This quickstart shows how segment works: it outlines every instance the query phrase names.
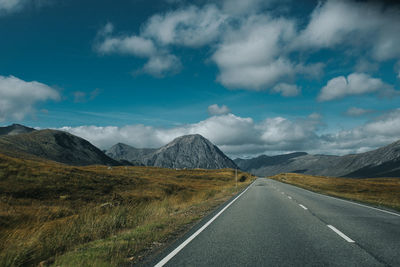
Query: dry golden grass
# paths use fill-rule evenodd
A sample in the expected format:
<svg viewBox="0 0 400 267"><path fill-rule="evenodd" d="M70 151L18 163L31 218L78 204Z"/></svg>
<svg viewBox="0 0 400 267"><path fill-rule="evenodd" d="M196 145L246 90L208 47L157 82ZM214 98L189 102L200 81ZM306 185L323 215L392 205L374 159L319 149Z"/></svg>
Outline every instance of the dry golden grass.
<svg viewBox="0 0 400 267"><path fill-rule="evenodd" d="M280 174L270 177L269 178L304 188L313 191L348 199L367 203L378 206L383 206L395 209L400 210L400 178L373 178L363 179L339 178L319 176L315 176L292 173L288 173L286 174Z"/></svg>
<svg viewBox="0 0 400 267"><path fill-rule="evenodd" d="M215 207L249 184L255 178L246 173L237 172L239 179L244 177L236 190L234 170L229 169L217 170L176 170L148 167L114 167L110 169L105 166L74 167L47 161L36 161L14 158L0 154L0 266L34 266L40 265L69 266L116 266L127 262L134 263L150 250L160 248L177 233L202 217Z"/></svg>

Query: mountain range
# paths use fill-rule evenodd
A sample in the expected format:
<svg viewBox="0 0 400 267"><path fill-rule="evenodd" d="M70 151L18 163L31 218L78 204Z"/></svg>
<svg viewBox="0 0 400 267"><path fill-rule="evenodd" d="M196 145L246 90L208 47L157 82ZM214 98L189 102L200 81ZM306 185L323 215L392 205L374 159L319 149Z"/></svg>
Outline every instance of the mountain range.
<svg viewBox="0 0 400 267"><path fill-rule="evenodd" d="M63 131L47 129L43 130L38 130L17 124L4 127L0 127L0 153L16 157L52 160L71 165L92 165L96 164L116 166L117 165L132 165L151 166L169 168L186 168L190 169L199 168L208 169L237 168L236 164L217 147L208 140L200 135L188 135L177 138L166 145L158 149L137 149L121 143L116 144L105 153L86 140L69 133Z"/></svg>
<svg viewBox="0 0 400 267"><path fill-rule="evenodd" d="M35 158L51 160L71 165L92 165L96 164L107 165L122 165L119 162L107 156L99 149L86 140L66 132L48 129L42 130L37 130L20 125L15 124L7 127L0 127L0 151L1 153L16 157Z"/></svg>
<svg viewBox="0 0 400 267"><path fill-rule="evenodd" d="M236 164L217 147L204 137L198 134L188 135L178 137L166 145L158 149L138 149L125 144L118 143L105 152L106 154L111 157L118 160L126 160L134 164L139 165L173 168L197 168L210 169L233 168L237 168Z"/></svg>
<svg viewBox="0 0 400 267"><path fill-rule="evenodd" d="M199 168L209 169L238 168L258 176L271 176L279 173L290 172L324 176L365 178L366 177L400 177L400 141L375 150L363 153L342 156L324 155L313 155L301 152L272 156L263 155L249 159L237 159L233 161L216 146L199 134L181 136L160 148L135 148L126 144L118 143L106 151L102 151L86 140L66 132L51 129L39 130L17 124L4 127L0 127L0 153L16 157L30 158L51 160L71 165L127 165L150 166L169 168L186 168L190 169Z"/></svg>
<svg viewBox="0 0 400 267"><path fill-rule="evenodd" d="M295 173L303 173L305 174L338 177L353 177L357 178L378 177L400 177L400 140L387 146L368 152L357 154L352 154L343 156L321 155L312 155L302 152L293 153L284 155L272 156L267 156L263 155L252 159L234 159L235 163L243 170L259 176L271 176L280 173L290 172Z"/></svg>

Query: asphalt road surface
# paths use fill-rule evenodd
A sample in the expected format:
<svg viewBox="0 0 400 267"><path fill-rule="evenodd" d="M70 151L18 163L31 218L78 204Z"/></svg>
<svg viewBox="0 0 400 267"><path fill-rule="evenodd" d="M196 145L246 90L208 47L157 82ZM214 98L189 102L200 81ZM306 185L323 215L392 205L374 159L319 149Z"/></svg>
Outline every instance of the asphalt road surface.
<svg viewBox="0 0 400 267"><path fill-rule="evenodd" d="M153 260L149 265L166 266L400 266L400 214L314 193L297 187L285 184L272 180L259 178L243 193L233 201L205 220L188 234Z"/></svg>

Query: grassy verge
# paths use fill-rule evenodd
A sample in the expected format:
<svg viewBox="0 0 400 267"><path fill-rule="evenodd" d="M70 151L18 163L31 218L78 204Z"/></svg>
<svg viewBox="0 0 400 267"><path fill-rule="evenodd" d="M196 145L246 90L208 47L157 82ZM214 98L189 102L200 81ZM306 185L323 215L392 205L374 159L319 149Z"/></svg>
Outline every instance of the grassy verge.
<svg viewBox="0 0 400 267"><path fill-rule="evenodd" d="M289 173L287 174L280 174L270 177L269 178L304 188L313 191L329 195L374 205L386 207L400 211L400 178L373 178L363 179L337 178Z"/></svg>
<svg viewBox="0 0 400 267"><path fill-rule="evenodd" d="M147 167L117 167L109 168L104 166L73 167L51 162L40 162L13 158L0 154L0 266L92 266L115 266L127 263L136 263L148 251L157 249L170 240L175 234L202 217L215 207L249 184L254 178L246 173L238 172L239 182L236 190L234 170L229 169L217 170L176 170Z"/></svg>

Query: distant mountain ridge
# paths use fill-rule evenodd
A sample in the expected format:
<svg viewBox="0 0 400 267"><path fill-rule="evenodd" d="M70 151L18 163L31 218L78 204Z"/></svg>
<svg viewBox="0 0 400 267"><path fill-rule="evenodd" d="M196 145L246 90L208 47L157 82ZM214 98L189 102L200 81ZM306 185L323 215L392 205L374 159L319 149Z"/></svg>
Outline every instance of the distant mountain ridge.
<svg viewBox="0 0 400 267"><path fill-rule="evenodd" d="M179 137L166 145L158 149L139 149L123 144L117 144L107 150L106 154L115 159L121 160L119 159L127 160L136 164L140 163L146 166L152 166L168 168L199 168L210 169L233 168L237 168L237 165L216 146L199 134L195 134L193 135L187 135Z"/></svg>
<svg viewBox="0 0 400 267"><path fill-rule="evenodd" d="M35 129L18 124L11 124L13 125L2 127L0 127L0 136L5 135L14 135L23 133L27 133L35 131Z"/></svg>
<svg viewBox="0 0 400 267"><path fill-rule="evenodd" d="M125 160L130 162L134 165L139 165L137 166L143 165L145 164L143 160L145 158L149 155L155 152L157 149L146 148L140 149L121 143L117 143L117 144L111 147L110 149L106 150L106 155L116 160Z"/></svg>
<svg viewBox="0 0 400 267"><path fill-rule="evenodd" d="M235 161L242 170L247 171L260 176L271 176L279 173L288 172L302 173L306 174L327 176L340 177L356 177L360 178L375 177L400 177L400 140L387 146L371 151L363 153L341 156L319 155L311 155L304 153L298 153L268 157L269 156L262 156L251 159L235 159ZM275 160L274 164L270 163ZM279 158L283 160L276 160Z"/></svg>
<svg viewBox="0 0 400 267"><path fill-rule="evenodd" d="M99 149L86 140L66 132L47 129L45 130L36 130L24 133L0 136L0 152L8 155L20 157L31 156L42 158L72 165L91 165L95 164L110 165L121 165L121 163L107 156Z"/></svg>

